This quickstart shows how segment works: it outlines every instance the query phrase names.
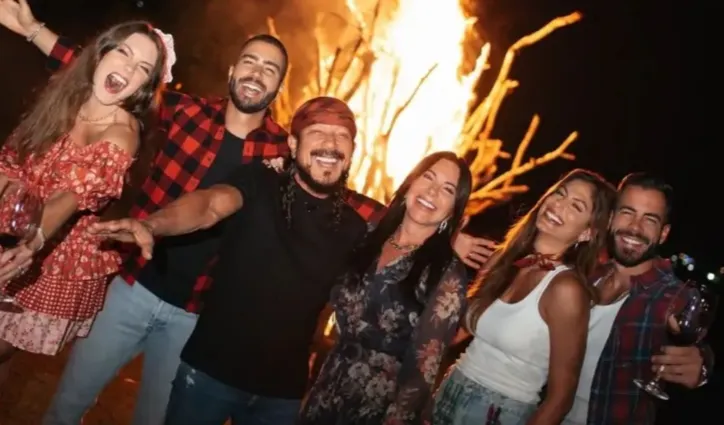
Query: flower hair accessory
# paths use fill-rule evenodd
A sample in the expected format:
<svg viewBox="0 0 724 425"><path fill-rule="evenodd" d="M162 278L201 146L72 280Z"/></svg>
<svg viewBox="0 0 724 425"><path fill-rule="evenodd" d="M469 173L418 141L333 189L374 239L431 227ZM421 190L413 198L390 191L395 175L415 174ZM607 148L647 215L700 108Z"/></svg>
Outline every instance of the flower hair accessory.
<svg viewBox="0 0 724 425"><path fill-rule="evenodd" d="M166 52L166 60L164 73L163 80L164 83L168 83L173 80L172 69L173 66L176 62L176 56L174 46L174 39L171 34L167 34L157 28L152 29L161 39L164 45Z"/></svg>

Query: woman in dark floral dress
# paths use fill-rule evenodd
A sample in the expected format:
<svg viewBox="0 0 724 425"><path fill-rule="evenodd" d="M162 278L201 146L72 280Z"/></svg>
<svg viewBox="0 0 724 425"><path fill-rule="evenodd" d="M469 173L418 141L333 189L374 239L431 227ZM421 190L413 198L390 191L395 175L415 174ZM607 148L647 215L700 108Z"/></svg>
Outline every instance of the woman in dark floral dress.
<svg viewBox="0 0 724 425"><path fill-rule="evenodd" d="M471 188L471 174L466 164L452 152L438 152L425 157L407 177L392 200L387 213L354 254L348 271L332 291L332 301L339 332L339 340L328 356L301 412L301 423L320 425L418 424L424 422L431 407L431 388L435 381L444 351L456 333L465 300L466 279L464 266L451 247L452 239L461 221Z"/></svg>

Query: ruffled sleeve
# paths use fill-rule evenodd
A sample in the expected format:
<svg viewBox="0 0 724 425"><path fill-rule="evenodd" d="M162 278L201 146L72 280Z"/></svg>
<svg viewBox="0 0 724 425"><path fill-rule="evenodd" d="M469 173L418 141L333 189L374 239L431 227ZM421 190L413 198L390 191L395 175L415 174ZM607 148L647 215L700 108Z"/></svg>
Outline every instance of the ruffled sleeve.
<svg viewBox="0 0 724 425"><path fill-rule="evenodd" d="M4 145L0 150L0 174L16 180L23 180L25 176L24 169L19 165L16 151Z"/></svg>
<svg viewBox="0 0 724 425"><path fill-rule="evenodd" d="M124 150L115 144L105 141L91 144L92 149L83 149L79 155L71 161L62 161L55 171L61 174L57 191L74 193L78 199L78 210L88 210L96 212L103 208L112 200L120 197L125 181L125 175L133 161L132 157Z"/></svg>
<svg viewBox="0 0 724 425"><path fill-rule="evenodd" d="M418 424L428 423L431 406L431 392L440 368L443 355L456 334L465 302L465 269L458 260L454 260L450 267L446 270L424 309L412 336L412 340L403 360L398 376L398 386L395 400L388 408L384 424L389 425Z"/></svg>

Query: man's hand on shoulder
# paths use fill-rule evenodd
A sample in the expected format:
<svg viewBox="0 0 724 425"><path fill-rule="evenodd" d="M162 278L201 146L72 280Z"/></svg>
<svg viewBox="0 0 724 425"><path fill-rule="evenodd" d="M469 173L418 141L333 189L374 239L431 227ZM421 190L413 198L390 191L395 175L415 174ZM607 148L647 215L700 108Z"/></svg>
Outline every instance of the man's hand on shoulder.
<svg viewBox="0 0 724 425"><path fill-rule="evenodd" d="M264 165L268 167L269 168L273 169L278 173L280 173L284 171L284 158L282 157L276 157L278 158L270 159L265 159L262 161Z"/></svg>
<svg viewBox="0 0 724 425"><path fill-rule="evenodd" d="M462 222L459 229L456 233L453 240L453 248L456 253L461 259L465 265L474 269L478 270L486 264L496 249L497 242L486 238L474 237L469 234L463 232L469 221L469 217L465 217Z"/></svg>

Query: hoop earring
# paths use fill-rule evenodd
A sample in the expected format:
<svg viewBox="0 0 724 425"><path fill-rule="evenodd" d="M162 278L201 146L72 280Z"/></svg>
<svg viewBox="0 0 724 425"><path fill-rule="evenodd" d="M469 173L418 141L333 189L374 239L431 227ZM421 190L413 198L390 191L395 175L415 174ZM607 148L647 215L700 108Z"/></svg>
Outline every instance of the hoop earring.
<svg viewBox="0 0 724 425"><path fill-rule="evenodd" d="M441 233L447 228L448 222L447 218L446 220L442 221L439 226L438 231L438 233Z"/></svg>

